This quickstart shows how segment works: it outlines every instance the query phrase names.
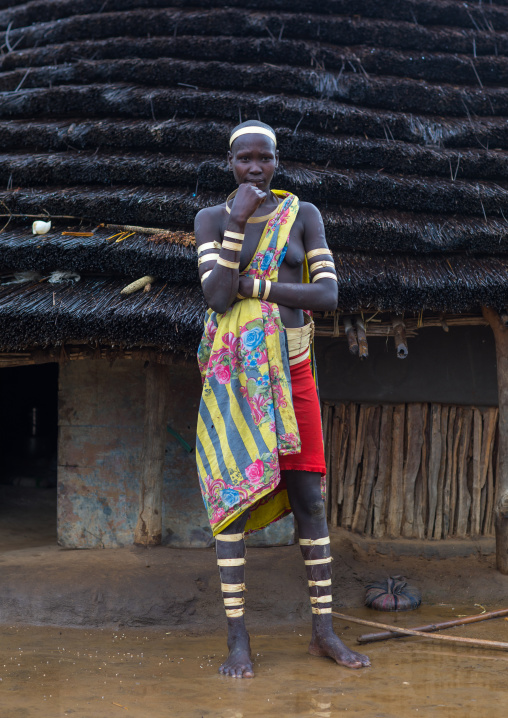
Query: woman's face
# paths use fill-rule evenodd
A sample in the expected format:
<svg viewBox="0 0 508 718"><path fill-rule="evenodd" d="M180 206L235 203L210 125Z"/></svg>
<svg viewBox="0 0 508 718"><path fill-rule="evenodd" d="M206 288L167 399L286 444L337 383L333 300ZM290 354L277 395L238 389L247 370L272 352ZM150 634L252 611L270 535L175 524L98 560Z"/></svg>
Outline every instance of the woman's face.
<svg viewBox="0 0 508 718"><path fill-rule="evenodd" d="M264 191L268 190L274 173L279 161L279 154L273 141L264 135L254 133L240 136L233 143L232 150L228 152L228 166L233 172L237 184L249 183Z"/></svg>

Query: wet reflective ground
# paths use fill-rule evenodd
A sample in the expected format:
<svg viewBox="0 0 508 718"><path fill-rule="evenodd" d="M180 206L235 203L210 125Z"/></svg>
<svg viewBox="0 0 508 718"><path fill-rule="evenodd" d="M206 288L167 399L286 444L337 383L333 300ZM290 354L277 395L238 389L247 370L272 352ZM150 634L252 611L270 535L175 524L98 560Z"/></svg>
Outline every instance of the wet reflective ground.
<svg viewBox="0 0 508 718"><path fill-rule="evenodd" d="M372 668L354 671L334 665L331 661L307 655L308 629L281 628L277 633L251 635L257 676L252 680L235 680L219 676L217 670L225 655L224 635L186 636L172 632L136 629L92 630L4 626L0 628L0 718L106 718L129 716L137 718L220 718L300 717L333 718L340 716L399 718L411 715L468 718L506 716L508 709L507 687L508 652L459 647L413 638L370 644L362 648L372 659ZM398 625L414 625L481 612L478 607L442 605L396 616L361 609L347 612L383 622L397 621ZM449 634L508 641L508 622L501 618L475 625L450 630ZM337 631L350 646L356 645L356 636L372 629L336 622Z"/></svg>

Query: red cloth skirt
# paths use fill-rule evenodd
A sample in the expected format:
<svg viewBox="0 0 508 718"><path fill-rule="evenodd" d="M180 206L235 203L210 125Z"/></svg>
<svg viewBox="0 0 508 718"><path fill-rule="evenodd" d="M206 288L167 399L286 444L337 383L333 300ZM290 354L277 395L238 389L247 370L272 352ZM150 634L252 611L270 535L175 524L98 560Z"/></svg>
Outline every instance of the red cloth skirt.
<svg viewBox="0 0 508 718"><path fill-rule="evenodd" d="M301 452L297 454L279 456L279 463L281 471L294 470L316 472L324 476L326 472L320 406L315 383L311 368L310 360L306 359L305 361L290 367L293 404L301 442Z"/></svg>

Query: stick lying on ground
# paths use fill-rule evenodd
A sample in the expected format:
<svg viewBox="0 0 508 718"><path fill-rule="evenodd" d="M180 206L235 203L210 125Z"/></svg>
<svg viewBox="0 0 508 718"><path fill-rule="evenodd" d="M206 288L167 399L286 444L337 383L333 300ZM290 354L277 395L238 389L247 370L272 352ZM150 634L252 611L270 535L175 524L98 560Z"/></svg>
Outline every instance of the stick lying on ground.
<svg viewBox="0 0 508 718"><path fill-rule="evenodd" d="M508 616L508 608L495 611L487 612L458 619L415 627L411 630L423 632L431 632L449 628L455 626L473 623L504 616ZM357 638L358 643L366 643L385 640L395 638L401 638L404 634L396 633L392 631L385 631L385 632L365 634Z"/></svg>
<svg viewBox="0 0 508 718"><path fill-rule="evenodd" d="M400 628L358 618L339 613L332 611L332 616L345 621L370 626L376 628L388 629L389 632L399 633L405 635L418 636L442 641L459 643L478 646L482 647L493 648L508 650L508 643L479 639L474 639L462 637L448 636L408 629Z"/></svg>

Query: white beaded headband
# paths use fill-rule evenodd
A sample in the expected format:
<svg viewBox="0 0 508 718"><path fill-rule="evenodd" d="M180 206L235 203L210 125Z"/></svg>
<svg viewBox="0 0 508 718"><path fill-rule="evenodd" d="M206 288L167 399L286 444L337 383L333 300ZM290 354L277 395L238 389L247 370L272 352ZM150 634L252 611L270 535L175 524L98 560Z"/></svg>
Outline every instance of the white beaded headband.
<svg viewBox="0 0 508 718"><path fill-rule="evenodd" d="M272 139L276 147L277 145L276 137L274 132L266 128L261 127L254 125L242 128L233 133L230 139L230 147L231 147L235 139L242 135L247 134L263 134Z"/></svg>

